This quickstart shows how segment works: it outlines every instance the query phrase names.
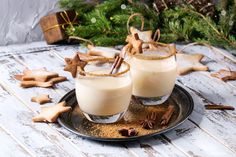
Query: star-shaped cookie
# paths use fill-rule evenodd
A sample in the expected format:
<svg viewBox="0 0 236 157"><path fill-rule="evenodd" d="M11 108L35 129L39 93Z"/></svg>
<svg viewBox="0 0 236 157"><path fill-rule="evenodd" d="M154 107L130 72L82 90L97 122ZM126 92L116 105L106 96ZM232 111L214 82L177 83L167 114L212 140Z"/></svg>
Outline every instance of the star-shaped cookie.
<svg viewBox="0 0 236 157"><path fill-rule="evenodd" d="M51 97L50 99L49 95L45 94L40 94L42 95L35 96L31 98L31 101L34 102L41 104L42 104L46 103L51 102Z"/></svg>
<svg viewBox="0 0 236 157"><path fill-rule="evenodd" d="M178 70L180 75L183 75L189 72L194 71L204 71L208 70L208 67L204 65L201 63L200 62L204 56L201 54L187 54L179 53L177 54L176 54L178 66Z"/></svg>
<svg viewBox="0 0 236 157"><path fill-rule="evenodd" d="M97 55L90 55L87 53L77 52L77 53L79 56L81 60L85 61L97 58L105 58L103 56Z"/></svg>
<svg viewBox="0 0 236 157"><path fill-rule="evenodd" d="M128 44L130 47L131 54L138 54L142 53L142 44L143 44L142 39L141 41L137 33L136 34L135 33L133 37L133 35L128 35L126 39L126 42L128 42L127 46Z"/></svg>
<svg viewBox="0 0 236 157"><path fill-rule="evenodd" d="M153 41L152 36L153 32L152 34L152 30L145 31L141 31L133 27L130 27L130 31L132 35L133 36L137 33L139 37L139 39L143 41L144 42L152 42ZM146 48L150 45L148 44L144 44L146 43L142 44L142 48Z"/></svg>
<svg viewBox="0 0 236 157"><path fill-rule="evenodd" d="M104 47L98 46L88 45L87 48L88 48L88 52L86 52L90 55L95 56L101 56L109 58L116 58L114 57L120 54L120 50L118 50L114 48L108 47Z"/></svg>
<svg viewBox="0 0 236 157"><path fill-rule="evenodd" d="M50 72L45 69L47 68L42 68L40 69L36 69L32 70L26 69L23 71L23 74L17 74L13 76L16 78L16 79L21 81L20 86L24 88L35 87L41 87L46 88L51 87L55 84L60 82L68 80L67 79L67 78L63 76L59 76L59 74L54 72Z"/></svg>
<svg viewBox="0 0 236 157"><path fill-rule="evenodd" d="M224 81L231 80L236 80L236 71L231 71L222 69L218 71L219 72L213 73L210 75L217 78L218 78Z"/></svg>
<svg viewBox="0 0 236 157"><path fill-rule="evenodd" d="M70 106L66 106L66 102L64 101L57 104L57 105L46 107L42 107L41 110L40 114L32 118L33 122L56 122L57 119L60 114L66 112L70 110L71 108Z"/></svg>
<svg viewBox="0 0 236 157"><path fill-rule="evenodd" d="M35 87L41 87L45 88L52 87L54 84L68 80L67 79L67 78L63 76L57 76L59 77L52 78L47 81L48 82L34 81L21 81L20 86L24 88Z"/></svg>
<svg viewBox="0 0 236 157"><path fill-rule="evenodd" d="M45 82L52 78L58 77L59 76L58 73L52 72L47 71L46 68L43 68L31 70L27 68L23 71L23 75L15 75L15 78L22 81L36 81Z"/></svg>
<svg viewBox="0 0 236 157"><path fill-rule="evenodd" d="M79 54L77 54L73 57L75 58L65 58L66 65L64 69L66 71L72 72L71 73L74 78L75 78L77 73L78 67L80 71L83 70L84 72L84 67L86 66L87 62L81 60L79 56Z"/></svg>
<svg viewBox="0 0 236 157"><path fill-rule="evenodd" d="M133 27L130 27L130 31L133 37L135 33L137 33L141 41L142 40L144 42L149 42L153 41L152 36L152 30L145 31L141 31Z"/></svg>

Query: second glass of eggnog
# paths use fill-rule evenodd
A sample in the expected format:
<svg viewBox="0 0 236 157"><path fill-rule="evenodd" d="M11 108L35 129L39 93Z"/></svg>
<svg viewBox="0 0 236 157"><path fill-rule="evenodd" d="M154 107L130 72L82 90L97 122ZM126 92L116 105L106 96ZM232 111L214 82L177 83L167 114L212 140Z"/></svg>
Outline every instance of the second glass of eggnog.
<svg viewBox="0 0 236 157"><path fill-rule="evenodd" d="M177 75L177 66L175 54L175 45L169 45L164 47L159 45L159 48L155 50L149 51L145 51L141 54L134 55L129 58L128 61L131 67L131 74L133 82L133 89L132 94L135 96L148 100L148 99L152 100L152 103L147 105L157 105L162 103L166 101L172 92L173 88L174 88L175 82Z"/></svg>
<svg viewBox="0 0 236 157"><path fill-rule="evenodd" d="M112 64L112 59L95 59L87 63L84 71L77 76L76 81L76 95L79 106L81 110L87 119L93 122L98 123L113 123L121 119L128 108L130 101L132 93L132 82L131 77L129 73L129 64L123 61L120 68L118 72L114 74L109 74Z"/></svg>

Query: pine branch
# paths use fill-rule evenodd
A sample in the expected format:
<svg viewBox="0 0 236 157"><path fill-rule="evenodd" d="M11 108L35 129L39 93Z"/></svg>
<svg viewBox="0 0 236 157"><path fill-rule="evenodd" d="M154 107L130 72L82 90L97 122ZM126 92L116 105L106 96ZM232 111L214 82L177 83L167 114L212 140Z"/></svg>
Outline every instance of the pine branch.
<svg viewBox="0 0 236 157"><path fill-rule="evenodd" d="M205 16L198 12L197 12L190 7L186 7L182 8L181 7L177 7L174 9L169 9L165 11L161 14L161 19L163 22L162 28L163 26L164 31L161 35L161 39L162 41L163 34L172 34L172 39L173 37L178 41L184 41L188 42L193 41L198 41L210 43L214 45L221 46L227 48L231 47L236 48L236 43L234 37L226 33L232 30L232 26L228 26L230 25L229 19L233 19L232 18L227 18L228 20L225 19L225 23L223 24L226 26L222 26L213 21L210 17ZM222 29L222 27L225 27L225 30ZM164 40L168 41L168 38ZM232 16L231 12L229 15Z"/></svg>
<svg viewBox="0 0 236 157"><path fill-rule="evenodd" d="M181 41L190 42L195 41L208 43L213 45L220 46L227 48L236 48L236 0L231 0L221 1L221 4L217 6L216 13L212 5L208 9L208 2L212 0L202 0L201 6L197 5L201 0L196 1L182 0L165 0L165 2L181 2L181 5L174 7L172 3L167 5L171 7L158 14L154 9L138 0L133 0L129 2L126 0L111 0L103 1L95 6L97 0L90 0L91 2L80 0L60 0L60 5L68 9L74 9L79 11L79 17L80 25L73 28L75 29L67 28L67 35L82 37L93 41L96 45L111 46L119 44L123 44L128 33L126 27L127 20L132 13L140 13L144 16L145 24L145 30L151 30L155 31L157 28L161 28L161 42L172 42ZM130 25L139 28L141 23L139 17L136 17L131 20ZM184 2L191 2L192 7ZM216 15L214 17L208 16L214 14ZM155 2L161 2L160 0L156 0ZM199 13L199 9L204 13Z"/></svg>
<svg viewBox="0 0 236 157"><path fill-rule="evenodd" d="M232 41L229 39L227 37L223 32L218 30L216 25L214 23L210 18L206 17L200 13L197 12L190 9L184 9L185 11L199 16L205 21L208 25L218 36L220 38L227 42L228 44L234 48L236 48L236 43L233 41Z"/></svg>
<svg viewBox="0 0 236 157"><path fill-rule="evenodd" d="M124 43L126 37L128 33L126 28L126 24L129 16L135 12L139 12L145 16L145 23L146 29L151 29L155 30L157 25L157 13L153 10L142 3L138 1L133 1L132 3L128 3L127 0L107 0L95 6L90 10L82 14L80 18L80 25L73 29L67 28L67 34L71 36L76 36L92 40L99 45L114 45ZM131 22L131 26L140 27L141 21L139 17L135 17ZM84 3L80 1L74 2L77 0L72 0L73 6L77 9L83 8ZM64 2L69 0L60 0Z"/></svg>

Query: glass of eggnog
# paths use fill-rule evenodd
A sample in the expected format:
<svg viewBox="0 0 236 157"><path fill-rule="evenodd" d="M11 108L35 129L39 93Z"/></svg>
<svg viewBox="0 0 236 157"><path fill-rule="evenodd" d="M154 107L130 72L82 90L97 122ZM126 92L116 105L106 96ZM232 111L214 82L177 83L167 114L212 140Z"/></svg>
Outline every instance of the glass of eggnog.
<svg viewBox="0 0 236 157"><path fill-rule="evenodd" d="M141 99L146 100L146 105L156 105L161 104L167 100L171 94L173 89L175 85L175 81L177 76L177 66L175 54L176 50L174 44L166 44L162 45L158 45L154 50L143 51L143 53L129 56L127 60L131 67L131 74L133 82L133 87L132 94L137 97Z"/></svg>
<svg viewBox="0 0 236 157"><path fill-rule="evenodd" d="M114 59L108 58L96 58L88 61L86 67L85 65L84 71L80 71L77 75L76 80L76 97L80 108L82 112L88 120L97 123L113 123L117 121L122 118L128 108L130 101L132 93L132 80L130 74L130 66L123 60L119 69L116 73L112 74L109 73L111 69Z"/></svg>

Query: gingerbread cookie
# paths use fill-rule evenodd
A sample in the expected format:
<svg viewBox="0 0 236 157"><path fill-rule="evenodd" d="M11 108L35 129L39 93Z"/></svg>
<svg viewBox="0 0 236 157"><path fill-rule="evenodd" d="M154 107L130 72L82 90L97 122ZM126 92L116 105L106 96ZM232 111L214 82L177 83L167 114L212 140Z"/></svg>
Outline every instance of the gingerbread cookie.
<svg viewBox="0 0 236 157"><path fill-rule="evenodd" d="M70 72L74 78L76 77L78 68L80 69L78 70L84 70L85 65L86 67L87 62L81 60L79 56L79 54L77 54L73 57L75 58L65 58L66 65L64 69L66 71Z"/></svg>
<svg viewBox="0 0 236 157"><path fill-rule="evenodd" d="M87 54L88 53L77 52L77 53L79 56L81 60L85 61L96 58L105 58L103 56L99 56L95 55L95 56Z"/></svg>
<svg viewBox="0 0 236 157"><path fill-rule="evenodd" d="M123 50L130 53L134 55L135 54L139 54L143 52L142 49L142 44L143 44L142 39L141 41L137 33L136 34L135 33L133 37L133 35L128 35L126 39L126 42L128 42L128 46L126 47L125 46ZM126 48L130 49L128 51ZM126 50L124 50L125 48Z"/></svg>
<svg viewBox="0 0 236 157"><path fill-rule="evenodd" d="M57 104L57 105L46 107L42 107L41 110L40 114L32 118L33 122L56 122L57 119L60 114L68 111L72 108L68 106L66 106L66 102L64 101Z"/></svg>
<svg viewBox="0 0 236 157"><path fill-rule="evenodd" d="M20 84L20 86L24 88L35 87L41 87L45 88L52 87L54 84L68 80L67 79L67 78L63 76L59 76L55 78L52 78L46 82L34 81L22 81Z"/></svg>
<svg viewBox="0 0 236 157"><path fill-rule="evenodd" d="M201 63L200 62L204 56L201 54L187 54L179 53L177 54L176 54L178 66L178 70L180 75L183 75L189 73L187 72L196 71L207 71L208 69L209 68Z"/></svg>
<svg viewBox="0 0 236 157"><path fill-rule="evenodd" d="M89 45L87 46L88 50L88 54L94 56L101 56L109 58L116 58L114 57L120 54L120 50L119 50L112 48L108 47L104 47L96 46Z"/></svg>
<svg viewBox="0 0 236 157"><path fill-rule="evenodd" d="M62 82L67 80L67 78L63 76L57 76L59 77L52 78L49 80L47 81L49 82L53 84L53 85L57 83Z"/></svg>
<svg viewBox="0 0 236 157"><path fill-rule="evenodd" d="M15 77L16 79L21 81L20 86L24 88L35 87L42 87L46 88L51 87L56 83L58 83L67 80L67 78L62 76L59 76L58 73L52 72L47 71L46 68L42 68L40 69L36 69L32 70L26 69L23 71L23 74L19 74L15 75Z"/></svg>
<svg viewBox="0 0 236 157"><path fill-rule="evenodd" d="M33 81L22 81L20 84L21 87L26 88L35 87L39 87L46 88L54 86L53 85L53 83L51 82L47 82Z"/></svg>
<svg viewBox="0 0 236 157"><path fill-rule="evenodd" d="M133 37L136 33L137 33L139 37L139 39L143 41L144 42L152 42L153 41L152 36L153 33L152 30L145 31L141 31L133 27L130 27L130 31ZM143 43L142 48L144 48L148 47L148 44L144 44Z"/></svg>
<svg viewBox="0 0 236 157"><path fill-rule="evenodd" d="M51 102L51 98L48 96L50 95L42 94L41 95L35 96L31 98L31 101L34 102L41 104L42 104L46 103Z"/></svg>
<svg viewBox="0 0 236 157"><path fill-rule="evenodd" d="M213 73L210 75L217 78L218 78L224 81L231 80L236 80L236 71L231 71L222 69L218 71L219 72Z"/></svg>
<svg viewBox="0 0 236 157"><path fill-rule="evenodd" d="M60 76L57 74L59 73L51 72L47 71L46 68L45 68L30 70L27 68L23 71L23 75L15 75L15 78L22 81L36 81L45 82L50 79L53 78Z"/></svg>

